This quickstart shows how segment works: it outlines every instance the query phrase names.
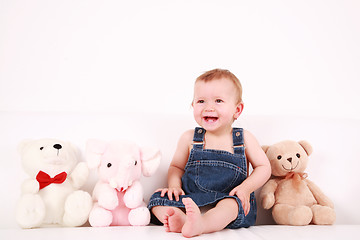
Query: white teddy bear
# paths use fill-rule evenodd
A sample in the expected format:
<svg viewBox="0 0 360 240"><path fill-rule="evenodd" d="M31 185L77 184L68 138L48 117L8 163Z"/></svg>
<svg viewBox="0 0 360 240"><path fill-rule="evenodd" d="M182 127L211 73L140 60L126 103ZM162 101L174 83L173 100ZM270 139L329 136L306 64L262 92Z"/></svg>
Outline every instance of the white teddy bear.
<svg viewBox="0 0 360 240"><path fill-rule="evenodd" d="M19 146L23 168L30 178L24 181L22 185L22 194L17 206L16 213L16 219L19 225L23 228L31 228L54 224L64 226L81 226L87 221L92 205L92 199L89 193L78 189L83 186L87 179L89 174L88 168L86 162L78 162L77 150L70 143L61 141L54 139L41 139L39 140L31 140L22 142Z"/></svg>

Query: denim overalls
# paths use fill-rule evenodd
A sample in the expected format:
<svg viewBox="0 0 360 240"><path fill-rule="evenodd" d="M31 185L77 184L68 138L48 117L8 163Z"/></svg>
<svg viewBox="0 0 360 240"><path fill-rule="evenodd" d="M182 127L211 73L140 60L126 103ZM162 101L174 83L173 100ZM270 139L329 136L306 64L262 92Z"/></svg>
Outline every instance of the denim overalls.
<svg viewBox="0 0 360 240"><path fill-rule="evenodd" d="M215 204L219 201L225 198L233 198L238 202L239 210L237 219L230 223L227 227L233 229L243 227L248 227L255 224L256 216L256 202L254 192L250 194L250 212L245 216L240 199L236 196L228 196L231 190L242 183L247 176L247 165L242 128L233 128L233 138L234 154L227 151L208 149L204 149L204 141L205 129L201 128L196 128L194 133L193 144L193 148L190 153L188 161L185 167L185 172L182 178L182 188L186 195L180 195L180 201L169 200L167 196L161 197L159 192L154 193L151 198L148 207L150 209L155 206L170 206L184 208L182 202L182 198L189 197L200 207L211 204Z"/></svg>

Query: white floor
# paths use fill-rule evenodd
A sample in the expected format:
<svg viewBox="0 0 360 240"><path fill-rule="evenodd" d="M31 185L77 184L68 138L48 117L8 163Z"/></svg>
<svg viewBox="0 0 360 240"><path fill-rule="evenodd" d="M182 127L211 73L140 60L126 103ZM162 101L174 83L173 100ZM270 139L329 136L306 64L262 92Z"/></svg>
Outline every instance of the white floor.
<svg viewBox="0 0 360 240"><path fill-rule="evenodd" d="M100 240L104 239L108 240L115 239L119 240L130 239L138 240L145 239L163 240L174 239L185 239L181 234L165 232L163 227L159 226L148 226L144 227L118 227L96 228L89 227L67 228L45 228L22 230L24 229L0 229L0 240L17 239L36 240L47 239L56 240L73 239ZM249 239L253 240L262 239L287 240L300 239L335 240L342 239L351 240L360 239L360 225L343 225L321 226L313 225L297 227L290 226L270 225L263 225L234 230L227 229L219 232L209 234L205 234L193 239L219 240L224 239L230 240L235 239L244 240Z"/></svg>

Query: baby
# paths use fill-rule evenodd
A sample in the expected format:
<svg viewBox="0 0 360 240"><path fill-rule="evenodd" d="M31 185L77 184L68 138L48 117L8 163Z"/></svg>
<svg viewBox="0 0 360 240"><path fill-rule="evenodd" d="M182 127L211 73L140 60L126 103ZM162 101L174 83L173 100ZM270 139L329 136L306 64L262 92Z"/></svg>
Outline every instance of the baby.
<svg viewBox="0 0 360 240"><path fill-rule="evenodd" d="M153 214L165 227L166 231L182 233L186 238L222 230L226 228L234 228L248 227L255 224L256 216L256 203L254 191L263 185L269 178L271 173L269 161L254 136L249 131L232 127L233 122L239 117L243 109L242 94L242 87L237 77L228 70L214 69L203 74L196 79L194 90L194 96L192 104L194 117L196 121L201 127L186 131L180 138L174 155L168 171L168 188L158 189L152 196L149 203L149 208ZM203 214L199 207L207 206L207 211ZM252 166L253 170L249 176L248 161Z"/></svg>

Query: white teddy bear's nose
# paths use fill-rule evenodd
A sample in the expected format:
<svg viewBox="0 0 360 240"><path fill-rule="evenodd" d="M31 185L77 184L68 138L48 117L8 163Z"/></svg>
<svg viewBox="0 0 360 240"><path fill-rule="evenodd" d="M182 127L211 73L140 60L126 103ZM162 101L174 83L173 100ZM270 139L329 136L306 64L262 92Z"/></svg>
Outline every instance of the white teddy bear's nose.
<svg viewBox="0 0 360 240"><path fill-rule="evenodd" d="M56 144L52 146L56 149L59 150L63 147L59 144Z"/></svg>

